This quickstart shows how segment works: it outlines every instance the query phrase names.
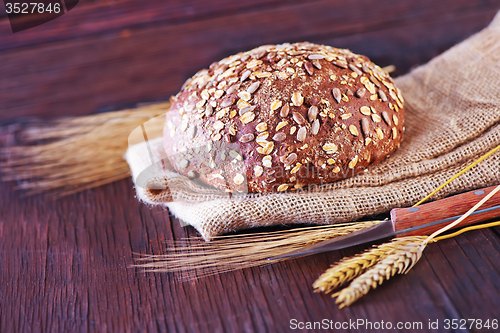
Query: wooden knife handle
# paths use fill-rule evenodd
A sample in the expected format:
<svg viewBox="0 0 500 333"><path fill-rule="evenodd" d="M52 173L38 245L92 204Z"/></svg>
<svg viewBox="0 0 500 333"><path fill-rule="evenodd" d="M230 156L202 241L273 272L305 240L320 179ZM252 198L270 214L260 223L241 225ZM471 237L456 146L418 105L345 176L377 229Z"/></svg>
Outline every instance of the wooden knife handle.
<svg viewBox="0 0 500 333"><path fill-rule="evenodd" d="M429 235L434 232L457 219L469 210L496 187L496 186L468 192L418 206L413 208L396 208L391 211L391 218L396 232L411 228L413 229L397 235L397 237L419 235ZM456 226L457 228L500 217L500 208L472 215ZM500 205L500 192L497 192L494 196L484 203L478 210L479 211L494 207ZM446 219L450 220L439 223L435 223Z"/></svg>

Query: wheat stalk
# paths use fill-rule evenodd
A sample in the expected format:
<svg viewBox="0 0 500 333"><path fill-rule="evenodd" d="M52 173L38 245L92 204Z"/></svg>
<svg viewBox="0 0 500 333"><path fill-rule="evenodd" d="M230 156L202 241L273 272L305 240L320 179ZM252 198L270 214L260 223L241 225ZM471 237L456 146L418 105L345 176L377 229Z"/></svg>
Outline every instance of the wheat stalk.
<svg viewBox="0 0 500 333"><path fill-rule="evenodd" d="M374 289L384 281L389 279L396 274L403 274L409 271L421 257L423 251L427 244L427 236L411 236L395 239L389 243L383 244L377 248L384 253L367 271L353 280L350 285L339 292L332 295L332 297L337 297L336 302L342 308L351 304L367 293L372 288Z"/></svg>
<svg viewBox="0 0 500 333"><path fill-rule="evenodd" d="M247 235L235 235L218 237L208 243L199 238L175 242L173 247L167 248L168 254L160 255L140 255L137 259L140 263L133 266L144 268L148 271L163 272L176 272L181 273L181 277L186 280L195 279L204 276L274 263L285 259L268 259L306 246L336 237L342 236L377 224L382 221L368 221L364 222L348 223L334 225L318 226L271 232L265 232Z"/></svg>
<svg viewBox="0 0 500 333"><path fill-rule="evenodd" d="M61 119L45 124L38 123L30 125L21 132L22 145L0 149L0 166L3 176L3 180L28 180L17 187L26 190L30 194L49 192L55 197L71 194L86 189L95 187L125 178L130 175L130 170L123 157L128 147L131 133L139 126L168 111L171 103L163 103L130 110L118 111L80 117L73 117ZM163 125L162 121L148 122L147 133L152 136L156 133L161 134ZM32 144L40 140L44 141L40 144Z"/></svg>

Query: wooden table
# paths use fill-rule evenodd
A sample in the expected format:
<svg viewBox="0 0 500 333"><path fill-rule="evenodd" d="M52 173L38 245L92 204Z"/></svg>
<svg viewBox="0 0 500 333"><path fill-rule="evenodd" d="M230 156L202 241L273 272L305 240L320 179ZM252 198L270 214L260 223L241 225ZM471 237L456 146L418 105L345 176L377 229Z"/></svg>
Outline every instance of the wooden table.
<svg viewBox="0 0 500 333"><path fill-rule="evenodd" d="M444 331L445 319L500 319L500 228L472 232L428 246L420 262L408 275L396 277L375 290L349 308L339 310L330 296L312 293L312 283L330 264L361 251L360 247L184 282L174 274L147 273L128 267L134 263L133 253L164 253L167 242L196 234L192 228L182 228L166 209L145 206L135 199L131 179L121 181L54 201L38 196L28 197L14 189L16 182L0 183L0 332L62 332L85 331L110 332L177 331L184 332L277 332L290 331L295 323L328 320L339 323L365 319L376 325L382 321L410 325L421 322L424 331L429 331L429 321L439 321L439 331ZM76 8L50 23L15 34L11 32L4 12L0 12L0 115L1 123L17 123L21 117L35 116L49 118L65 115L78 115L117 109L143 102L163 100L177 91L185 79L199 69L224 56L262 44L304 40L349 48L367 55L382 66L394 64L399 75L428 60L486 26L500 8L498 1L443 0L357 1L212 0L170 1L109 1L80 1ZM0 142L3 147L14 138L5 127L0 133ZM362 325L356 330L349 326L344 331L373 331ZM468 328L460 331L488 331Z"/></svg>

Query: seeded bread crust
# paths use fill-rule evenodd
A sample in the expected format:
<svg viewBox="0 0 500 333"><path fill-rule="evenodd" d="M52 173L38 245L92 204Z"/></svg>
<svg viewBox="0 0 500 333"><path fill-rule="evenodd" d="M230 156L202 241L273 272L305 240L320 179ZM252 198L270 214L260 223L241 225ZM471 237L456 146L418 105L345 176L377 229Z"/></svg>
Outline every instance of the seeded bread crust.
<svg viewBox="0 0 500 333"><path fill-rule="evenodd" d="M186 82L179 93L171 99L172 107L168 113L164 134L164 146L172 166L181 174L228 192L244 191L264 193L297 190L307 185L326 183L350 177L381 161L394 152L401 143L404 129L403 99L389 75L367 58L342 49L308 43L268 45L226 58L199 72Z"/></svg>

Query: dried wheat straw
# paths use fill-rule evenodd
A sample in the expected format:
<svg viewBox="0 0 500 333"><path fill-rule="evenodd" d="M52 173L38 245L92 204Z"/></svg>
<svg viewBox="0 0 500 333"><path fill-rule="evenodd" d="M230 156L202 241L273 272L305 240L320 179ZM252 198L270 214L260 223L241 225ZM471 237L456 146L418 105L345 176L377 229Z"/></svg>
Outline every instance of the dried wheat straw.
<svg viewBox="0 0 500 333"><path fill-rule="evenodd" d="M128 146L128 137L134 129L154 117L164 114L169 109L170 103L163 103L130 110L118 111L80 117L60 119L47 124L35 124L24 129L21 133L21 145L0 149L0 165L3 175L3 180L27 180L17 187L26 190L30 194L49 192L55 197L59 197L105 184L128 177L130 173L129 167L123 158ZM162 128L148 128L148 133L157 132L161 133ZM33 144L40 140L44 140L42 144Z"/></svg>
<svg viewBox="0 0 500 333"><path fill-rule="evenodd" d="M493 227L500 226L500 221L495 221L497 222L494 222L478 225L463 228L453 233L438 237L434 238L434 241L438 241L446 239L455 237L461 234L469 231L476 230Z"/></svg>
<svg viewBox="0 0 500 333"><path fill-rule="evenodd" d="M265 232L247 235L234 235L218 237L210 242L206 242L200 238L180 241L175 242L173 247L167 249L168 254L162 255L139 255L138 261L144 262L133 266L144 268L148 271L161 272L180 272L182 279L189 280L201 277L245 268L270 264L284 259L268 259L309 245L376 225L382 221L368 221L366 222L347 223L335 225L318 226L271 232Z"/></svg>

